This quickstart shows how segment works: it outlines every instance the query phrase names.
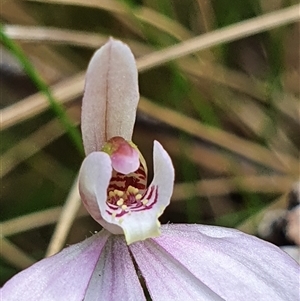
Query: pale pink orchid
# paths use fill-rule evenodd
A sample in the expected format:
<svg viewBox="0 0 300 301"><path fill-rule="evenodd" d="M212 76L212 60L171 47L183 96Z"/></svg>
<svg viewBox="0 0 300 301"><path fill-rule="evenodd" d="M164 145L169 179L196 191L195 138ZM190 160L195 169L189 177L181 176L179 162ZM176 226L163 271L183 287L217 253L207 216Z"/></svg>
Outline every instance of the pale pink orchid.
<svg viewBox="0 0 300 301"><path fill-rule="evenodd" d="M174 171L171 160L161 145L155 140L154 145L153 157L154 167L154 177L152 183L147 188L147 169L145 161L137 148L131 141L139 97L138 84L138 76L134 57L129 48L122 43L111 39L108 43L98 50L92 58L87 71L85 89L82 108L82 132L85 151L87 156L83 162L79 176L79 188L83 203L93 218L113 234L124 234L128 244L151 237L158 236L160 224L158 218L169 203L173 191Z"/></svg>
<svg viewBox="0 0 300 301"><path fill-rule="evenodd" d="M294 301L299 299L299 285L300 269L297 263L277 247L264 241L235 230L212 226L196 225L164 225L160 227L158 218L169 203L173 188L174 172L170 157L158 142L154 143L153 159L154 165L154 179L147 188L147 170L145 162L138 150L131 140L139 94L136 68L134 58L129 48L121 42L111 39L107 44L98 50L92 59L88 69L82 112L82 130L85 149L87 156L82 165L79 178L82 200L92 217L104 227L102 231L80 243L66 248L54 256L44 259L18 274L6 283L0 292L3 301L82 301L116 301L145 301L148 292L152 300L175 301L245 300L249 301L270 300Z"/></svg>

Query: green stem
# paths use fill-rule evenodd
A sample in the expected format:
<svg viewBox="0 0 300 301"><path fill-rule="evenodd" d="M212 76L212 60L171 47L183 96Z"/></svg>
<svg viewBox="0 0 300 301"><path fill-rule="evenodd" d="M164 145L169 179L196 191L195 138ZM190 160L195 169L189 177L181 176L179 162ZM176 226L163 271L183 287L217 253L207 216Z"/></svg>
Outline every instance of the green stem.
<svg viewBox="0 0 300 301"><path fill-rule="evenodd" d="M4 29L2 24L0 22L0 39L4 46L11 51L14 55L19 61L23 68L25 72L36 86L38 90L42 92L46 97L48 101L51 108L54 112L60 121L71 139L80 153L83 154L83 148L82 143L81 136L78 130L74 125L66 113L63 107L53 96L48 86L39 75L25 54L19 46L11 39L5 34Z"/></svg>

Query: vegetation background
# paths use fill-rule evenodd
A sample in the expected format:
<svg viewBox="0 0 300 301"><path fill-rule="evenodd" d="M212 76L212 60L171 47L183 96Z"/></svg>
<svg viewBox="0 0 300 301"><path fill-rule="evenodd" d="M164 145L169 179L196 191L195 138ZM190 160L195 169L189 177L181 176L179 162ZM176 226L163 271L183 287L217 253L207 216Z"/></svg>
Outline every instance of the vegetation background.
<svg viewBox="0 0 300 301"><path fill-rule="evenodd" d="M255 235L262 217L275 208L286 209L287 194L299 176L300 119L299 110L299 5L297 0L34 0L1 0L1 66L1 200L0 204L1 220L0 285L19 271L44 257L55 253L65 246L82 240L102 228L90 218L80 204L76 182L76 177L83 158L79 124L85 70L93 52L112 36L125 42L131 47L137 60L141 96L133 140L144 154L150 170L149 182L152 176L151 168L153 139L159 140L170 154L176 168L176 182L171 204L160 219L164 223L201 223L239 228Z"/></svg>

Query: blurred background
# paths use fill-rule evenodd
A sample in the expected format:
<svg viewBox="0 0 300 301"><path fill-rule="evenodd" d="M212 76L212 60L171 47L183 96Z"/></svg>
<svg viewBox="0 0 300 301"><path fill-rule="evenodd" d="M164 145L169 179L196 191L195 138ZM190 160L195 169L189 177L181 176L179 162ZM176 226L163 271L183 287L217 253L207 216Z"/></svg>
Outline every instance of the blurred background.
<svg viewBox="0 0 300 301"><path fill-rule="evenodd" d="M101 228L80 205L76 182L76 177L83 158L80 125L81 103L85 71L92 54L112 36L125 42L130 46L137 60L141 99L138 110L133 140L144 155L149 167L149 183L152 178L152 152L153 140L159 140L172 157L176 172L176 182L171 204L160 219L162 223L196 223L233 227L261 237L279 245L294 245L294 240L285 235L287 209L292 210L299 202L299 187L294 185L299 179L300 116L299 101L299 16L299 5L297 0L100 0L40 0L20 1L2 0L0 12L1 20L1 63L0 67L1 101L1 224L0 285L16 273L44 257L55 253L65 246L82 240Z"/></svg>

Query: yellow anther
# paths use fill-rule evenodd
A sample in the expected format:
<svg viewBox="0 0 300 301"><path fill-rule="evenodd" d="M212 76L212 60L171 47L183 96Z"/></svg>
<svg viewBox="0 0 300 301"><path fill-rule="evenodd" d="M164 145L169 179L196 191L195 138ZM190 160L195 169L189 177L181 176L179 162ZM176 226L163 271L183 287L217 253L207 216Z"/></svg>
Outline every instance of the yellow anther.
<svg viewBox="0 0 300 301"><path fill-rule="evenodd" d="M124 199L122 198L120 198L117 202L116 204L119 206L122 206L124 203Z"/></svg>
<svg viewBox="0 0 300 301"><path fill-rule="evenodd" d="M125 204L121 206L122 211L123 210L126 210L127 208L127 204L126 206Z"/></svg>
<svg viewBox="0 0 300 301"><path fill-rule="evenodd" d="M136 200L140 200L142 197L142 195L141 194L137 194L135 197Z"/></svg>
<svg viewBox="0 0 300 301"><path fill-rule="evenodd" d="M117 190L116 195L117 193L117 196L121 197L125 194L124 193L123 191Z"/></svg>
<svg viewBox="0 0 300 301"><path fill-rule="evenodd" d="M128 185L127 192L129 193L133 193L133 192L135 188L134 187L130 185L129 187Z"/></svg>
<svg viewBox="0 0 300 301"><path fill-rule="evenodd" d="M115 195L113 191L109 191L109 197L114 197Z"/></svg>
<svg viewBox="0 0 300 301"><path fill-rule="evenodd" d="M138 189L130 185L131 186L128 186L127 190L127 194L130 193L134 195L135 195L140 191Z"/></svg>
<svg viewBox="0 0 300 301"><path fill-rule="evenodd" d="M142 204L145 205L150 201L146 199L144 199L143 201L142 199Z"/></svg>

